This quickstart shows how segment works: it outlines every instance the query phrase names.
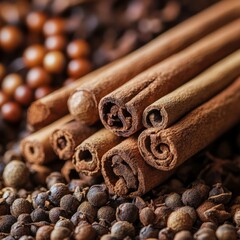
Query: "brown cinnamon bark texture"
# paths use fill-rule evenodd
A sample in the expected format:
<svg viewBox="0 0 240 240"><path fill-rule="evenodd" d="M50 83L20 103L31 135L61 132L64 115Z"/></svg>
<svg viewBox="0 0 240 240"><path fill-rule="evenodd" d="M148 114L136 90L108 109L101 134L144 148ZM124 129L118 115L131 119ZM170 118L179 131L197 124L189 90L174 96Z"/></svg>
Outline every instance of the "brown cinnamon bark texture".
<svg viewBox="0 0 240 240"><path fill-rule="evenodd" d="M223 91L207 102L195 109L171 127L160 131L158 128L149 128L141 133L138 139L139 150L147 163L160 170L168 171L175 168L181 164L196 153L204 148L226 131L240 121L240 78L239 78Z"/></svg>
<svg viewBox="0 0 240 240"><path fill-rule="evenodd" d="M98 127L90 127L86 125L84 125L79 122L75 120L73 120L55 129L50 136L50 143L53 149L60 159L67 160L71 158L72 158L76 146L78 145L84 140L97 131Z"/></svg>
<svg viewBox="0 0 240 240"><path fill-rule="evenodd" d="M100 118L106 128L109 129L117 135L127 137L133 134L142 127L142 115L145 108L155 101L179 87L216 62L220 60L240 47L240 19L233 22L200 40L182 51L170 57L164 61L152 67L138 75L131 80L130 81L106 96L101 100L99 106Z"/></svg>
<svg viewBox="0 0 240 240"><path fill-rule="evenodd" d="M201 74L187 83L178 88L172 92L161 98L146 108L143 113L143 125L147 128L156 127L160 129L164 129L168 127L174 123L179 119L192 110L201 104L205 102L218 93L226 87L232 82L240 75L240 49L211 67Z"/></svg>
<svg viewBox="0 0 240 240"><path fill-rule="evenodd" d="M97 121L99 118L97 107L100 99L125 83L138 74L157 63L165 59L175 53L181 50L220 27L239 17L240 15L240 2L236 1L222 1L199 14L173 28L169 31L163 34L148 44L125 57L119 60L110 67L97 76L80 86L71 96L68 101L69 112L78 119L78 120L90 125Z"/></svg>
<svg viewBox="0 0 240 240"><path fill-rule="evenodd" d="M78 146L77 145L75 153L73 157L73 162L77 171L85 174L89 176L95 176L100 175L101 171L101 159L104 154L109 150L118 144L124 139L122 138L117 136L109 131L105 129L102 129L95 133L84 141Z"/></svg>
<svg viewBox="0 0 240 240"><path fill-rule="evenodd" d="M82 84L89 81L91 79L96 77L100 72L104 70L106 66L102 68L90 73L67 86L63 87L44 97L32 103L28 109L27 116L27 121L30 127L36 130L44 127L62 117L68 114L67 100L72 92Z"/></svg>
<svg viewBox="0 0 240 240"><path fill-rule="evenodd" d="M28 162L38 164L44 164L50 162L56 158L56 156L50 144L49 137L52 132L58 127L65 123L70 122L73 118L73 117L69 115L68 115L54 122L48 126L36 132L31 134L22 140L20 145L22 154Z"/></svg>
<svg viewBox="0 0 240 240"><path fill-rule="evenodd" d="M106 184L108 188L116 194L120 196L128 196L132 197L136 196L140 196L144 194L161 183L169 177L170 177L173 171L166 172L157 170L146 163L140 154L137 145L137 137L130 137L122 142L118 145L110 150L103 156L102 161L102 173Z"/></svg>

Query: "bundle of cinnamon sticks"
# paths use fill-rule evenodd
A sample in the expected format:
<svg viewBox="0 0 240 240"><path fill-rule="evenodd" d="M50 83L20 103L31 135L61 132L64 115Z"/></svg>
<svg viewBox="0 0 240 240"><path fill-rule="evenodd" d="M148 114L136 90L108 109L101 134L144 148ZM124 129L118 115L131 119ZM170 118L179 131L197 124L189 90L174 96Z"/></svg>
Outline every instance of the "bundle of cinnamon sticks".
<svg viewBox="0 0 240 240"><path fill-rule="evenodd" d="M141 195L158 185L173 174L176 168L199 151L203 149L227 130L240 121L240 2L236 0L229 0L220 2L177 26L136 51L85 76L78 80L73 84L56 91L44 98L33 103L28 112L28 122L33 128L39 130L22 140L21 148L26 160L33 163L44 164L58 157L63 160L72 160L77 171L90 176L98 176L102 174L107 186L115 193L122 196L132 196ZM103 125L98 122L100 118Z"/></svg>

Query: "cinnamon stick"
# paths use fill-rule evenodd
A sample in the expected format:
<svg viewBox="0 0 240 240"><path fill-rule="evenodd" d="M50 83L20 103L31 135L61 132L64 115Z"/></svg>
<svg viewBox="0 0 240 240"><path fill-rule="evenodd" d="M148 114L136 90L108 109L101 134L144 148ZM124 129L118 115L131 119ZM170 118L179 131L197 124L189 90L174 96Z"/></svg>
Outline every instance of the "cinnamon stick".
<svg viewBox="0 0 240 240"><path fill-rule="evenodd" d="M77 145L76 150L73 158L73 162L77 171L85 174L89 176L96 176L100 174L101 172L101 159L104 154L113 147L120 143L123 139L122 138L117 136L109 131L105 129L101 129L85 140L78 146Z"/></svg>
<svg viewBox="0 0 240 240"><path fill-rule="evenodd" d="M158 128L151 128L146 130L141 133L138 140L139 150L147 163L160 170L168 171L174 169L196 153L204 148L214 140L233 126L240 120L240 109L239 105L240 101L240 78L239 78L223 91L207 102L195 109L175 124L169 128L162 130Z"/></svg>
<svg viewBox="0 0 240 240"><path fill-rule="evenodd" d="M203 37L227 23L239 17L240 13L240 2L236 1L222 1L199 14L173 28L169 31L163 34L148 44L125 57L124 57L100 74L82 85L72 94L68 101L69 112L78 119L78 120L90 125L97 121L99 119L97 107L100 99L125 83L138 74L157 63L163 60Z"/></svg>
<svg viewBox="0 0 240 240"><path fill-rule="evenodd" d="M141 156L138 149L137 144L137 137L130 137L122 142L118 145L110 150L103 156L102 161L102 173L106 184L108 188L116 194L120 196L140 196L144 194L161 183L169 177L170 177L173 171L169 172L160 171L154 168L147 164Z"/></svg>
<svg viewBox="0 0 240 240"><path fill-rule="evenodd" d="M168 127L174 123L186 114L201 104L205 102L222 90L228 85L236 79L236 77L240 75L240 49L211 67L201 74L187 83L178 88L172 92L161 98L146 108L143 113L143 124L146 128L155 127L160 129L164 129Z"/></svg>
<svg viewBox="0 0 240 240"><path fill-rule="evenodd" d="M20 145L22 154L26 159L28 162L38 164L44 164L50 162L56 158L56 156L50 144L49 140L49 136L51 133L53 131L58 127L67 122L72 120L73 118L69 115L68 115L64 117L44 128L32 134L31 134L22 140Z"/></svg>
<svg viewBox="0 0 240 240"><path fill-rule="evenodd" d="M101 100L99 106L100 118L106 128L109 129L117 135L126 137L132 135L142 127L142 115L145 108L158 99L179 87L216 62L236 50L240 47L240 19L239 19L223 27L180 52L172 56L138 75L127 83L106 96Z"/></svg>
<svg viewBox="0 0 240 240"><path fill-rule="evenodd" d="M97 127L91 127L84 125L79 122L78 122L74 120L71 121L66 123L61 126L60 126L54 130L50 136L50 143L53 149L60 159L66 160L70 159L73 155L76 146L78 145L84 140L97 131Z"/></svg>
<svg viewBox="0 0 240 240"><path fill-rule="evenodd" d="M28 109L27 116L27 121L30 127L36 130L44 127L60 118L64 116L68 113L67 101L71 93L78 87L85 82L89 81L91 79L96 77L100 72L105 70L105 66L88 74L85 76L77 80L71 84L61 88L46 96L32 103Z"/></svg>

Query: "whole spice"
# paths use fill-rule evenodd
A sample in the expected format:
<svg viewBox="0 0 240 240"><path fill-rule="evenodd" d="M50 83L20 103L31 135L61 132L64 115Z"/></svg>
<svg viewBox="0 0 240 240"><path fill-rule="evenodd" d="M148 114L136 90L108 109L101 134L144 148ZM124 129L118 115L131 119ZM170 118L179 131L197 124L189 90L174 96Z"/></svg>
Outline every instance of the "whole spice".
<svg viewBox="0 0 240 240"><path fill-rule="evenodd" d="M60 172L52 172L46 179L46 183L49 190L55 183L65 183L65 179L64 178Z"/></svg>
<svg viewBox="0 0 240 240"><path fill-rule="evenodd" d="M88 200L93 206L100 207L104 205L108 202L109 198L108 193L106 186L107 185L101 184L103 185L93 185L89 190L87 194L87 198Z"/></svg>
<svg viewBox="0 0 240 240"><path fill-rule="evenodd" d="M53 227L49 225L45 225L47 226L43 226L38 229L36 235L36 240L50 240L50 236L53 229Z"/></svg>
<svg viewBox="0 0 240 240"><path fill-rule="evenodd" d="M72 222L68 219L62 218L61 218L56 222L55 227L62 227L67 228L71 231L75 230L74 229L74 226Z"/></svg>
<svg viewBox="0 0 240 240"><path fill-rule="evenodd" d="M73 195L69 194L68 194L64 196L63 196L60 201L60 207L66 211L67 213L71 215L75 213L77 209L80 204L80 203Z"/></svg>
<svg viewBox="0 0 240 240"><path fill-rule="evenodd" d="M220 226L219 226L216 231L216 235L219 240L237 240L237 235L236 228L233 228L235 227L229 224L224 224Z"/></svg>
<svg viewBox="0 0 240 240"><path fill-rule="evenodd" d="M111 235L117 238L118 239L124 239L124 238L129 236L130 238L135 236L135 231L134 226L130 223L126 221L119 221L115 223L114 224L111 229Z"/></svg>
<svg viewBox="0 0 240 240"><path fill-rule="evenodd" d="M190 206L196 208L200 205L202 200L201 198L201 194L198 190L197 188L190 188L192 189L187 189L182 195L182 201L184 205Z"/></svg>
<svg viewBox="0 0 240 240"><path fill-rule="evenodd" d="M75 228L74 235L75 239L78 240L94 240L96 237L96 232L94 228L88 223L84 221L83 221Z"/></svg>
<svg viewBox="0 0 240 240"><path fill-rule="evenodd" d="M140 231L139 236L140 240L155 238L158 238L159 229L157 229L153 227L150 225L143 227Z"/></svg>
<svg viewBox="0 0 240 240"><path fill-rule="evenodd" d="M147 226L154 223L155 218L155 214L152 208L148 207L144 207L146 208L141 209L139 213L139 219L141 223L145 226Z"/></svg>
<svg viewBox="0 0 240 240"><path fill-rule="evenodd" d="M97 209L88 202L86 201L82 202L79 206L78 209L77 209L79 213L83 214L86 218L88 222L93 223L97 215Z"/></svg>
<svg viewBox="0 0 240 240"><path fill-rule="evenodd" d="M160 240L166 240L173 239L174 235L174 233L172 229L167 227L168 228L164 228L159 231L158 238Z"/></svg>
<svg viewBox="0 0 240 240"><path fill-rule="evenodd" d="M71 232L68 228L62 227L54 227L53 231L52 231L50 236L51 240L67 239L70 238Z"/></svg>
<svg viewBox="0 0 240 240"><path fill-rule="evenodd" d="M54 186L53 184L49 190L49 199L52 203L56 205L56 206L60 204L61 199L63 196L68 194L69 192L67 185L66 185L63 183L55 183Z"/></svg>
<svg viewBox="0 0 240 240"><path fill-rule="evenodd" d="M20 214L17 219L18 222L22 222L26 224L27 223L31 223L32 221L31 215L26 213L22 213L24 214Z"/></svg>
<svg viewBox="0 0 240 240"><path fill-rule="evenodd" d="M134 223L138 218L138 209L134 204L130 203L123 203L117 208L116 213L116 217L117 221L126 221L132 223Z"/></svg>
<svg viewBox="0 0 240 240"><path fill-rule="evenodd" d="M172 193L170 194L165 198L165 202L166 206L171 208L173 209L177 207L181 207L182 206L182 202L181 197L178 193Z"/></svg>
<svg viewBox="0 0 240 240"><path fill-rule="evenodd" d="M59 207L56 207L52 208L49 212L49 218L52 223L56 223L61 217L67 217L67 214L65 210Z"/></svg>
<svg viewBox="0 0 240 240"><path fill-rule="evenodd" d="M214 230L210 228L205 227L200 229L194 234L194 238L197 240L206 240L204 239L211 240L217 240L215 233L215 230Z"/></svg>
<svg viewBox="0 0 240 240"><path fill-rule="evenodd" d="M20 161L14 160L7 164L7 165L4 170L3 175L4 182L6 186L19 188L25 185L29 179L29 171L27 167L24 163Z"/></svg>
<svg viewBox="0 0 240 240"><path fill-rule="evenodd" d="M103 220L109 223L109 224L113 222L116 218L116 212L114 208L110 206L102 206L102 207L98 209L97 213L97 217L99 220Z"/></svg>
<svg viewBox="0 0 240 240"><path fill-rule="evenodd" d="M171 213L168 218L167 223L167 227L171 228L173 231L177 232L183 230L190 230L192 228L193 222L193 221L189 214L185 211L181 211L180 208Z"/></svg>
<svg viewBox="0 0 240 240"><path fill-rule="evenodd" d="M12 236L17 239L18 239L22 236L26 235L30 235L30 228L29 226L25 224L20 222L17 222L12 225L10 233L11 235Z"/></svg>
<svg viewBox="0 0 240 240"><path fill-rule="evenodd" d="M49 221L48 213L44 210L40 208L38 208L34 210L31 213L31 218L33 222L45 221Z"/></svg>
<svg viewBox="0 0 240 240"><path fill-rule="evenodd" d="M14 216L10 215L2 215L4 216L0 216L0 232L7 233L9 233L11 229L11 227L17 220Z"/></svg>
<svg viewBox="0 0 240 240"><path fill-rule="evenodd" d="M190 231L189 231L184 230L179 232L174 236L174 240L193 240L193 237Z"/></svg>
<svg viewBox="0 0 240 240"><path fill-rule="evenodd" d="M30 202L28 200L21 198L17 198L12 204L10 209L11 213L14 217L18 217L19 215L23 213L27 213L30 214L32 210L32 206Z"/></svg>

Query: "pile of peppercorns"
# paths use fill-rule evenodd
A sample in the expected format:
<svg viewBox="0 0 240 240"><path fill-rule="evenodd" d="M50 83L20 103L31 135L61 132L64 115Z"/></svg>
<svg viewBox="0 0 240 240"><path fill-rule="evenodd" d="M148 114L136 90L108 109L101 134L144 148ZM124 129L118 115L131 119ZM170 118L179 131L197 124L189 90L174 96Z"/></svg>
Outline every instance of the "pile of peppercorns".
<svg viewBox="0 0 240 240"><path fill-rule="evenodd" d="M77 180L71 177L75 175L69 171L67 175L53 169L47 172L47 166L35 168L26 164L19 159L15 160L4 159L5 166L1 166L2 186L0 193L0 238L7 240L21 239L52 240L64 239L91 240L99 239L106 240L134 239L169 240L236 240L240 238L240 203L239 186L240 178L239 174L240 168L240 129L233 129L233 131L224 136L206 151L191 159L178 169L175 175L164 184L142 197L138 196L132 199L119 197L110 193L101 179L81 176ZM72 167L68 164L69 170ZM36 179L36 170L38 171Z"/></svg>

